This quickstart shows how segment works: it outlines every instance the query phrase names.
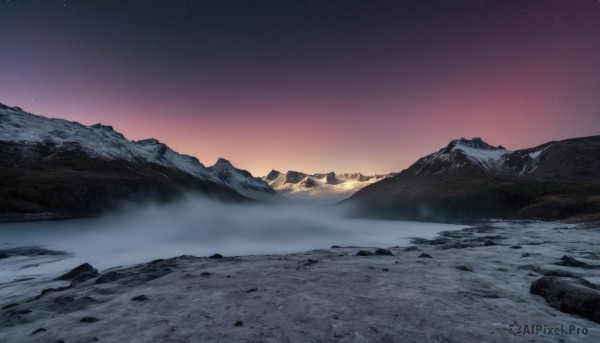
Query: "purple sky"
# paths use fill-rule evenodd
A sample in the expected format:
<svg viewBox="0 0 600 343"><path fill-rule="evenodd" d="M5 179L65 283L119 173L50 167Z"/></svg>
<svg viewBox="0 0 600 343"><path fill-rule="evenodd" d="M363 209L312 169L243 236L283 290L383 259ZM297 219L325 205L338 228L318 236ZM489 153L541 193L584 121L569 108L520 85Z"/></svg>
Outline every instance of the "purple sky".
<svg viewBox="0 0 600 343"><path fill-rule="evenodd" d="M47 1L4 1L0 3L0 103L20 106L31 112L93 124L99 122L111 125L131 139L157 138L178 151L194 155L209 166L222 156L260 176L272 169L287 170L379 173L402 170L420 157L441 148L454 138L479 136L490 143L516 149L570 137L600 134L600 0L486 1L217 1Z"/></svg>

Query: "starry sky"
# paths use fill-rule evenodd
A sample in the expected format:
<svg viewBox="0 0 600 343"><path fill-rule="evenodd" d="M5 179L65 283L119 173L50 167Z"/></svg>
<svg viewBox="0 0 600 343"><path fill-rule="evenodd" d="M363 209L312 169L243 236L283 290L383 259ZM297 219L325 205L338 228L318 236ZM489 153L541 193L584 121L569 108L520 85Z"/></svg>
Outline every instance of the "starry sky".
<svg viewBox="0 0 600 343"><path fill-rule="evenodd" d="M451 139L477 136L492 144L514 149L530 147L552 140L600 134L600 0L350 1L228 1L133 1L86 0L68 1L0 0L0 102L38 114L91 124L100 123L111 125L131 139L156 138L178 151L198 157L205 165L211 165L221 156L259 176L273 169L312 172L349 172L380 173L403 170L418 158L444 147Z"/></svg>

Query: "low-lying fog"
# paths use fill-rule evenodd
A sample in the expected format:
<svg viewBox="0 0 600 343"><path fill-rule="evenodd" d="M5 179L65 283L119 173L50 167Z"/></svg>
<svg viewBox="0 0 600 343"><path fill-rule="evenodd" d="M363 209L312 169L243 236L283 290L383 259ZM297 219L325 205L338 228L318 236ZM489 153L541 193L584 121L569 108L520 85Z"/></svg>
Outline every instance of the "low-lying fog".
<svg viewBox="0 0 600 343"><path fill-rule="evenodd" d="M279 254L326 248L332 245L351 245L369 247L386 247L409 244L409 239L415 237L432 237L439 231L457 229L461 227L452 225L412 222L354 219L347 218L343 209L305 204L226 204L191 196L183 201L162 205L150 205L142 207L130 207L117 213L94 219L4 224L0 224L0 250L26 246L38 246L48 249L68 252L67 256L48 256L32 257L16 256L0 260L0 284L28 276L58 273L72 268L84 262L88 262L101 271L107 268L123 266L186 254L202 256L218 253L230 255Z"/></svg>

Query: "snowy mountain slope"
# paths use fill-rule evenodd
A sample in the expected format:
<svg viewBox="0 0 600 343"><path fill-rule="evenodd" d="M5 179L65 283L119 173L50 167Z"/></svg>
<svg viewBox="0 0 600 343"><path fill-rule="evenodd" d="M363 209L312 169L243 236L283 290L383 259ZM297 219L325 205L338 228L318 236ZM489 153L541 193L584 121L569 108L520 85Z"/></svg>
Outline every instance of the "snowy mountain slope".
<svg viewBox="0 0 600 343"><path fill-rule="evenodd" d="M434 174L450 169L459 169L463 168L474 169L487 173L498 175L521 175L530 173L536 169L543 152L547 149L549 145L531 149L516 151L508 150L501 146L495 147L486 143L480 138L474 138L470 140L462 138L450 142L447 147L440 150L417 161L413 167L415 174L431 173Z"/></svg>
<svg viewBox="0 0 600 343"><path fill-rule="evenodd" d="M236 168L227 160L220 157L215 164L207 169L213 174L213 175L233 188L240 193L248 197L265 199L265 195L270 196L277 194L268 184L260 178L252 176L248 171Z"/></svg>
<svg viewBox="0 0 600 343"><path fill-rule="evenodd" d="M367 216L436 221L456 221L486 218L539 218L549 220L572 218L600 213L600 142L600 136L592 136L545 143L534 148L510 151L501 146L494 147L477 138L471 140L461 139L451 141L446 147L417 161L413 165L394 176L369 185L356 192L344 202L354 205L357 214Z"/></svg>
<svg viewBox="0 0 600 343"><path fill-rule="evenodd" d="M365 186L392 175L391 174L366 176L360 173L354 173L336 174L332 172L308 175L310 174L294 171L289 171L286 173L282 173L273 169L268 175L262 178L266 182L274 189L279 192L294 197L325 197L333 200L342 199L352 194Z"/></svg>
<svg viewBox="0 0 600 343"><path fill-rule="evenodd" d="M180 170L202 179L221 182L194 157L177 153L164 144L155 139L148 139L137 141L130 141L111 127L99 124L87 126L78 123L60 119L49 118L24 112L20 109L3 106L0 110L0 141L9 141L27 145L34 143L41 143L54 146L58 150L66 151L73 150L80 150L93 157L103 159L145 163L154 163L166 167Z"/></svg>
<svg viewBox="0 0 600 343"><path fill-rule="evenodd" d="M59 119L52 119L28 113L20 109L0 104L0 217L18 220L25 218L53 218L80 217L98 214L123 202L158 201L172 200L190 192L198 192L220 200L235 201L248 201L246 190L253 187L254 194L272 193L268 186L262 185L248 173L230 166L235 178L228 178L205 167L194 157L177 153L164 144L154 139L131 141L110 127L98 124L90 126Z"/></svg>

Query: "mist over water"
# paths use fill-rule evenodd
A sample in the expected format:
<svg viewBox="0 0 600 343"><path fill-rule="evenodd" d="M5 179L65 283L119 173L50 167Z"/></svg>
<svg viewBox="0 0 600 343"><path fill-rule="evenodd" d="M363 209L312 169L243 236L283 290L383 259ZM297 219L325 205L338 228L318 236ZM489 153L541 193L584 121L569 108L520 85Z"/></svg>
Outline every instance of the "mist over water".
<svg viewBox="0 0 600 343"><path fill-rule="evenodd" d="M66 252L66 256L12 257L0 261L0 284L22 277L60 273L87 261L101 271L112 267L123 266L182 255L204 256L219 253L228 256L236 255L281 254L328 248L332 245L372 247L386 247L409 244L412 237L433 237L438 231L458 229L462 226L427 223L347 218L347 208L313 205L309 203L227 204L189 195L185 200L163 205L127 206L120 211L99 218L62 221L0 224L0 250L26 246L35 246Z"/></svg>

